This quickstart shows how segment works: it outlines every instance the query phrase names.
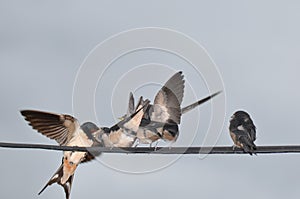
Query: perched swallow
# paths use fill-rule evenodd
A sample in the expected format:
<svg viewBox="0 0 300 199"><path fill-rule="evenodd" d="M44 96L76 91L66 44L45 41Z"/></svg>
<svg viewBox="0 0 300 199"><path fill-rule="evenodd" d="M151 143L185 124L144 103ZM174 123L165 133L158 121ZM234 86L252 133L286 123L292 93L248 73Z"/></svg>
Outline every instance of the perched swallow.
<svg viewBox="0 0 300 199"><path fill-rule="evenodd" d="M149 105L142 119L140 127L137 134L138 141L142 143L147 143L151 144L156 141L160 139L169 142L175 142L177 139L179 134L179 130L178 126L181 121L181 104L183 99L184 91L184 77L181 71L173 75L164 85L158 92L155 97L153 105Z"/></svg>
<svg viewBox="0 0 300 199"><path fill-rule="evenodd" d="M106 127L101 127L98 131L94 133L94 136L98 142L102 143L106 147L131 147L134 143L136 140L137 136L137 132L139 128L142 118L148 106L150 101L149 100L145 100L145 101L141 99L141 100L137 108L138 108L135 113L130 114L123 120L111 127L110 128Z"/></svg>
<svg viewBox="0 0 300 199"><path fill-rule="evenodd" d="M95 140L92 134L100 129L94 124L90 122L87 122L80 126L80 125L77 119L69 115L51 113L33 110L22 110L21 113L29 123L29 125L40 133L48 137L57 141L59 145L66 146L76 146L87 147L94 146ZM95 158L93 155L100 155L98 154L91 154L87 152L82 152L66 151L63 153L62 164L48 182L39 193L39 195L50 185L54 183L61 185L64 189L67 199L69 199L74 175L75 171L77 167L80 163L89 161Z"/></svg>
<svg viewBox="0 0 300 199"><path fill-rule="evenodd" d="M214 93L214 94L202 99L183 108L180 108L182 102L184 91L184 82L182 72L178 72L170 78L164 86L160 90L157 94L153 105L149 105L142 119L141 124L137 133L137 138L138 143L147 144L151 144L161 139L168 141L175 142L179 134L178 125L180 122L181 115L187 112L204 103L217 95L221 93L221 92ZM132 93L130 93L127 113L125 116L133 113L136 109L134 103L134 98ZM142 98L141 96L140 102Z"/></svg>
<svg viewBox="0 0 300 199"><path fill-rule="evenodd" d="M236 147L241 148L246 152L250 154L251 156L254 152L255 154L256 144L255 146L254 142L256 139L256 128L249 114L243 111L236 111L231 118L229 127L230 135Z"/></svg>
<svg viewBox="0 0 300 199"><path fill-rule="evenodd" d="M153 104L149 104L143 115L142 119L137 132L137 139L138 143L149 144L151 145L154 142L160 139L173 142L177 139L179 131L178 124L180 124L181 116L181 109L180 107L182 102L184 90L184 81L183 76L181 71L173 75L158 92L155 97ZM133 95L131 92L130 95L127 114L124 116L127 116L136 110L139 106L147 101L140 97L139 102L135 108Z"/></svg>

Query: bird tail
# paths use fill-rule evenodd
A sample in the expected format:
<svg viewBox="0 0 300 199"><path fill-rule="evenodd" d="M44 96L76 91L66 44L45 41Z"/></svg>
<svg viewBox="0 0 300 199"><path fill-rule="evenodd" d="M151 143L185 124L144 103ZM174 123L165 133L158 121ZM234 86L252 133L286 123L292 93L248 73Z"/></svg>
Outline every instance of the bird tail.
<svg viewBox="0 0 300 199"><path fill-rule="evenodd" d="M208 101L222 92L223 91L218 91L220 92L217 92L200 100L185 107L181 109L181 114L182 114L186 113L200 105Z"/></svg>
<svg viewBox="0 0 300 199"><path fill-rule="evenodd" d="M74 174L70 176L68 180L63 184L61 183L61 179L63 176L63 162L61 165L52 177L42 189L38 194L39 196L46 188L54 183L57 183L63 187L66 195L66 199L69 199L70 194L71 190L72 183L74 175Z"/></svg>
<svg viewBox="0 0 300 199"><path fill-rule="evenodd" d="M256 147L256 145L247 137L246 136L242 136L241 138L240 136L240 141L243 145L243 149L245 152L250 154L250 155L254 154L256 155L255 151Z"/></svg>

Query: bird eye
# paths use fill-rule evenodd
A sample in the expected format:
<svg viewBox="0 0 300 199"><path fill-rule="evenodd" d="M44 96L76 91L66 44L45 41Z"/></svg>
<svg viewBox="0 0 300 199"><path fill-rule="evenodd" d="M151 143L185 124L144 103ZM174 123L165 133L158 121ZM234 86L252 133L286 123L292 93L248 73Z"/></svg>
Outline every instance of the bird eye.
<svg viewBox="0 0 300 199"><path fill-rule="evenodd" d="M74 162L70 161L69 163L70 165L74 165Z"/></svg>

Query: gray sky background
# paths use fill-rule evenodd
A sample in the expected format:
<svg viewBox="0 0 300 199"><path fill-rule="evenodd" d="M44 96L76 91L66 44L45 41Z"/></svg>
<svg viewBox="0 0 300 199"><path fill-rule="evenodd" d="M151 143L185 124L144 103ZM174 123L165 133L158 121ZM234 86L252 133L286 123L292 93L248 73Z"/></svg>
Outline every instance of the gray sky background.
<svg viewBox="0 0 300 199"><path fill-rule="evenodd" d="M300 84L299 74L300 56L299 22L300 18L300 3L296 1L194 1L173 1L53 1L44 2L32 1L0 1L0 84L1 98L0 109L1 141L14 142L56 144L55 142L37 133L30 128L19 114L19 110L29 108L72 114L72 92L77 72L84 59L95 46L112 35L128 29L153 26L173 29L184 33L202 44L218 66L226 88L226 121L218 141L218 145L233 145L227 131L230 115L238 109L247 110L252 116L257 127L257 145L300 144L300 135L296 127L299 122L299 108L300 95L297 89ZM151 173L135 175L121 172L111 169L96 161L82 165L77 169L72 189L71 198L118 198L122 197L141 198L166 197L175 199L184 198L220 198L241 197L245 199L260 198L299 198L299 167L300 161L298 155L260 155L253 157L246 155L212 155L202 160L193 155L184 156L167 168ZM0 182L0 198L64 198L63 188L56 185L49 187L41 196L37 196L38 192L57 169L61 160L61 153L50 151L1 149ZM208 92L202 80L194 79L189 65L178 58L166 53L154 51L144 51L128 55L116 62L106 76L114 78L121 67L129 67L151 62L162 63L183 71L191 88L195 90L197 98L206 96ZM194 125L200 125L193 145L201 145L210 119L211 107L209 103L197 110L184 115L178 144L186 144ZM101 86L96 93L97 124L111 126L116 120L110 106L110 87ZM121 160L125 168L135 164L143 165L145 158L155 162L175 158L163 156L105 155L99 159ZM128 94L127 90L124 97L115 101L117 115L125 113ZM151 99L159 87L148 87L137 91ZM188 90L183 104L189 104L195 100ZM171 74L159 77L164 84Z"/></svg>

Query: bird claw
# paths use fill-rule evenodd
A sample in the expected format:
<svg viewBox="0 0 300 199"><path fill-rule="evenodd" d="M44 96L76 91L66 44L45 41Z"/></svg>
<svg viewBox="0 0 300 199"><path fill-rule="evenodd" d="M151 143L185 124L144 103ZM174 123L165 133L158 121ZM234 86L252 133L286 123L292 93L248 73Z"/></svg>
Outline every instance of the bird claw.
<svg viewBox="0 0 300 199"><path fill-rule="evenodd" d="M153 142L150 143L149 146L150 149L153 148L154 148L154 151L156 151L158 146L158 141L157 141L154 147L152 147Z"/></svg>
<svg viewBox="0 0 300 199"><path fill-rule="evenodd" d="M158 141L157 141L154 147L154 151L157 151L158 145Z"/></svg>
<svg viewBox="0 0 300 199"><path fill-rule="evenodd" d="M170 143L168 149L171 150L173 146L173 145L175 142L174 141Z"/></svg>
<svg viewBox="0 0 300 199"><path fill-rule="evenodd" d="M154 148L154 151L157 151L158 145L158 144L157 142Z"/></svg>
<svg viewBox="0 0 300 199"><path fill-rule="evenodd" d="M140 144L139 139L136 139L134 143L133 142L133 147L136 148L138 148L136 147Z"/></svg>

